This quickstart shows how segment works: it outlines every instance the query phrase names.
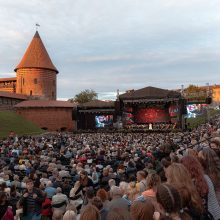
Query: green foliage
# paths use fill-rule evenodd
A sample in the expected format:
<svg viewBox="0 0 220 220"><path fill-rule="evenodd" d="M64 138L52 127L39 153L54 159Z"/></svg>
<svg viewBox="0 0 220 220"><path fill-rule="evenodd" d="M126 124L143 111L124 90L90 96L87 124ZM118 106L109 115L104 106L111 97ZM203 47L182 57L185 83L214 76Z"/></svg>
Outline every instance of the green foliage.
<svg viewBox="0 0 220 220"><path fill-rule="evenodd" d="M189 128L196 128L200 125L206 123L208 119L209 117L209 119L217 115L220 115L220 110L211 109L207 109L207 114L199 116L195 118L191 118L187 119L187 123L189 123Z"/></svg>
<svg viewBox="0 0 220 220"><path fill-rule="evenodd" d="M94 90L90 89L85 89L87 90L84 90L78 94L74 96L76 97L73 98L68 100L68 101L73 102L84 103L97 99L97 94Z"/></svg>
<svg viewBox="0 0 220 220"><path fill-rule="evenodd" d="M44 131L39 128L38 126L19 115L14 112L8 111L0 111L0 138L7 137L10 133L12 130L15 134L20 135L29 135L42 134Z"/></svg>

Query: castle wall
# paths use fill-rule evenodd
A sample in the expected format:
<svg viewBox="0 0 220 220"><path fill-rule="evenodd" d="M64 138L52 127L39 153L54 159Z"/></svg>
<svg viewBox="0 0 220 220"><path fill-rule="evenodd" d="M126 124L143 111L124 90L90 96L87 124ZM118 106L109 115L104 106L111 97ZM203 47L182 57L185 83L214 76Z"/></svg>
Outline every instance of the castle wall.
<svg viewBox="0 0 220 220"><path fill-rule="evenodd" d="M48 107L43 107L39 108L35 107L36 108L31 108L25 107L27 108L16 108L16 112L39 126L40 128L45 129L49 131L61 131L59 130L73 131L74 127L74 124L72 118L72 108Z"/></svg>

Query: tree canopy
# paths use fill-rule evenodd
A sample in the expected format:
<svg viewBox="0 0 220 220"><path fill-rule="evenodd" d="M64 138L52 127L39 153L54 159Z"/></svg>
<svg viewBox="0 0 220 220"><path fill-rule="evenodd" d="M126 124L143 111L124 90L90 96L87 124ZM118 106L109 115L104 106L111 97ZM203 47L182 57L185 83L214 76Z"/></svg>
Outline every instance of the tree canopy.
<svg viewBox="0 0 220 220"><path fill-rule="evenodd" d="M73 102L77 102L81 104L84 103L97 99L98 95L93 89L86 89L80 92L81 93L76 94L74 98L69 99L68 101Z"/></svg>

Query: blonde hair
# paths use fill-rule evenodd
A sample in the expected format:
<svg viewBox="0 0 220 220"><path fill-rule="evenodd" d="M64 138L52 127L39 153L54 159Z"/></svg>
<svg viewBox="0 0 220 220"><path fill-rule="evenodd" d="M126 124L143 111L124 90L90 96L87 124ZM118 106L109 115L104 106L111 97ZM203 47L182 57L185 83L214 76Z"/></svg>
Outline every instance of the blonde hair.
<svg viewBox="0 0 220 220"><path fill-rule="evenodd" d="M136 196L140 194L140 191L136 185L136 183L135 182L131 182L128 184L127 193L127 194L130 200L132 201L136 199Z"/></svg>
<svg viewBox="0 0 220 220"><path fill-rule="evenodd" d="M76 220L76 213L74 211L70 210L66 211L63 217L63 220Z"/></svg>
<svg viewBox="0 0 220 220"><path fill-rule="evenodd" d="M84 206L86 207L82 209L80 216L80 220L100 220L101 218L99 212L99 210L93 205L86 205L88 206Z"/></svg>

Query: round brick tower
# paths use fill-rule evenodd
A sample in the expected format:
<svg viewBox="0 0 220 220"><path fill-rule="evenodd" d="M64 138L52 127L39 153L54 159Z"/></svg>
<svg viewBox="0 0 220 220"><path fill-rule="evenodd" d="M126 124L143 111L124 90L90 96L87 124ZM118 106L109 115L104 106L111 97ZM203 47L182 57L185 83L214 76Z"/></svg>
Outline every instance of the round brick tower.
<svg viewBox="0 0 220 220"><path fill-rule="evenodd" d="M56 75L58 74L58 70L56 68L53 64L41 39L37 30L33 38L22 59L15 69L16 75L17 73L16 93L24 94L29 96L35 99L56 100L56 90L57 84Z"/></svg>

